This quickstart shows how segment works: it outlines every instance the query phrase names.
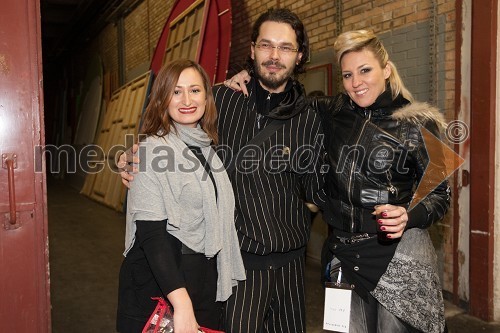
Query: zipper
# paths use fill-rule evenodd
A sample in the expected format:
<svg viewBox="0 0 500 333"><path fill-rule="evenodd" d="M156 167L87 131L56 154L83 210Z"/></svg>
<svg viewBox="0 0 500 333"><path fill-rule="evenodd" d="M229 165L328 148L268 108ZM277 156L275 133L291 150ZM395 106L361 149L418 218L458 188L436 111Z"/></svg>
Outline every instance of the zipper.
<svg viewBox="0 0 500 333"><path fill-rule="evenodd" d="M260 122L263 117L260 113L257 113L257 119L256 117L257 125L258 130L260 130Z"/></svg>
<svg viewBox="0 0 500 333"><path fill-rule="evenodd" d="M271 93L268 93L268 95L266 99L266 106L265 113L268 114L270 110L270 105ZM260 131L261 127L260 123L262 119L264 117L261 113L257 113L257 117L256 119L257 123L257 127Z"/></svg>
<svg viewBox="0 0 500 333"><path fill-rule="evenodd" d="M348 199L351 206L351 228L350 232L353 232L354 228L354 210L352 200L352 185L353 177L355 169L355 165L356 159L353 159L353 160L349 177L348 188ZM356 147L357 147L361 139L363 133L366 127L366 126L371 119L371 110L366 110L365 108L364 113L365 117L367 117L363 124L358 136L355 146Z"/></svg>
<svg viewBox="0 0 500 333"><path fill-rule="evenodd" d="M397 195L398 190L397 189L392 183L392 175L388 169L386 172L386 176L388 183L387 190L393 195Z"/></svg>

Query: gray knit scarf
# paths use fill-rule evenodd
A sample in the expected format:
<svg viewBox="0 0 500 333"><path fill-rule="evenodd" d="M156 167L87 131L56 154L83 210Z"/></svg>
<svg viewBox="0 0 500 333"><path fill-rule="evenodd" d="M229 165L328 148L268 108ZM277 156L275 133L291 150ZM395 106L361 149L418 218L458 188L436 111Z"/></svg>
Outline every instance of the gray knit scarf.
<svg viewBox="0 0 500 333"><path fill-rule="evenodd" d="M171 127L171 133L176 133L180 140L189 146L193 146L203 148L210 146L211 140L208 136L206 132L202 129L200 125L195 128L184 126L176 123L176 127Z"/></svg>
<svg viewBox="0 0 500 333"><path fill-rule="evenodd" d="M170 135L166 137L168 143L174 150L177 161L184 165L194 166L193 162L185 158L186 154L191 156L191 160L198 160L186 145L200 147L202 152L210 167L217 187L218 199L216 199L212 182L208 180L205 169L200 165L193 171L201 186L201 193L203 204L203 213L204 219L199 222L205 224L203 228L194 228L190 226L188 230L185 229L179 217L187 207L177 206L174 192L172 198L165 203L168 216L167 230L187 246L197 252L203 253L209 258L217 256L218 279L217 301L224 301L232 294L232 287L236 285L238 280L245 280L245 273L235 227L234 213L235 205L233 190L223 164L214 151L210 146L211 140L199 125L195 128L191 128L176 124L176 135ZM195 235L203 230L205 231L204 235ZM200 237L204 238L204 242L199 242Z"/></svg>

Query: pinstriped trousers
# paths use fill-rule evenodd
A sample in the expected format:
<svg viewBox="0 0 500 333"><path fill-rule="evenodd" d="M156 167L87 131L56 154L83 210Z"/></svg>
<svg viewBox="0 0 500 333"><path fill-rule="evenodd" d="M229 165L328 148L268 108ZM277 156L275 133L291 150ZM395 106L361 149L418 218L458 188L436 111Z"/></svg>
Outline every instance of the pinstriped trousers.
<svg viewBox="0 0 500 333"><path fill-rule="evenodd" d="M305 260L303 255L286 265L277 269L261 270L246 270L246 280L241 282L233 289L233 293L226 303L225 312L225 333L296 333L305 332L305 312L304 279Z"/></svg>

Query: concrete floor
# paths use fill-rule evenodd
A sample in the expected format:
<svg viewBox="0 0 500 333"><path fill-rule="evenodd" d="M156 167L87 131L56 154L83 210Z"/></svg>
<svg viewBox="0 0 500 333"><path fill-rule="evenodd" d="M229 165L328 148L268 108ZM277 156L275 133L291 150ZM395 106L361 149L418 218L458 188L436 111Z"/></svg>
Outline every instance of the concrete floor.
<svg viewBox="0 0 500 333"><path fill-rule="evenodd" d="M118 273L121 262L124 243L124 215L112 210L81 195L74 189L60 180L48 179L48 209L51 285L52 321L52 333L108 333L115 332L115 313L116 309ZM306 276L307 331L311 333L322 333L323 307L323 290L318 281L319 264L313 260L308 260ZM446 307L447 321L451 333L500 333L500 323L489 324L464 314L463 310L447 303Z"/></svg>

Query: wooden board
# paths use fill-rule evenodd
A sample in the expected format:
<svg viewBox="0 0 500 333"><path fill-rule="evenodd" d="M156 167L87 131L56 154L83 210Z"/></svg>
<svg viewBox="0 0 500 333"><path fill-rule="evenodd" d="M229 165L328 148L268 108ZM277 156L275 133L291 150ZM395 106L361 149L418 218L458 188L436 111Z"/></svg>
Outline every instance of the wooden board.
<svg viewBox="0 0 500 333"><path fill-rule="evenodd" d="M76 129L74 140L74 145L85 145L94 142L96 134L99 118L101 111L101 104L103 89L103 78L102 63L100 58L96 56L89 65L86 71L86 76L84 84L83 102L79 114L79 118Z"/></svg>
<svg viewBox="0 0 500 333"><path fill-rule="evenodd" d="M150 68L155 75L165 62L173 59L188 58L199 62L207 72L213 83L221 82L225 79L227 71L231 41L231 6L229 0L176 0L164 27L154 52Z"/></svg>
<svg viewBox="0 0 500 333"><path fill-rule="evenodd" d="M128 148L137 140L137 134L142 113L145 106L151 83L151 72L149 71L121 87L112 94L96 144L100 147L97 155L95 159L96 163L100 163L103 167L99 172L92 174L88 174L83 187L81 193L88 196L93 199L117 210L121 210L123 203L125 192L118 172L115 167L115 155ZM127 140L127 135L131 136Z"/></svg>
<svg viewBox="0 0 500 333"><path fill-rule="evenodd" d="M127 101L126 109L134 110L134 112L129 112L123 119L118 136L118 145L114 151L110 151L109 162L112 163L116 158L115 154L121 151L119 146L123 144L123 148L129 148L132 144L137 142L137 137L141 120L142 112L145 108L147 102L146 98L149 92L151 81L151 75L141 80L137 80L130 85L129 92L129 97ZM115 181L109 184L104 199L105 204L118 210L122 210L126 191L125 188L121 182L120 177L118 177L118 182Z"/></svg>

